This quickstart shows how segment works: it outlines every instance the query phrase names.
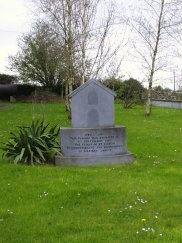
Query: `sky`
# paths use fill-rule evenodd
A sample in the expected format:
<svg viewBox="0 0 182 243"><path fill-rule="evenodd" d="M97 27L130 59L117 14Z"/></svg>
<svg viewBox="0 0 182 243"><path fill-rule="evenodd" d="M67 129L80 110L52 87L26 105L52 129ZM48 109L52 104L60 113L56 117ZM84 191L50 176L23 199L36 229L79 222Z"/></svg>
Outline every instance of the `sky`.
<svg viewBox="0 0 182 243"><path fill-rule="evenodd" d="M17 52L18 48L18 38L24 33L28 31L31 25L31 11L28 5L28 1L24 0L0 0L0 73L9 73L9 71L6 67L8 66L8 57L9 55L13 55Z"/></svg>
<svg viewBox="0 0 182 243"><path fill-rule="evenodd" d="M8 55L15 55L18 50L18 38L22 36L22 34L27 32L30 30L33 17L32 11L33 9L31 5L31 0L0 0L0 73L4 73L11 74L10 70L8 68ZM130 60L125 62L124 72L134 76L132 77L142 81L141 74L140 70L138 69L136 64ZM166 85L162 86L173 88L173 74L172 71L169 75L170 77L169 81L165 82ZM132 0L127 0L128 4L132 4ZM163 75L164 79L167 78ZM157 85L161 83L156 83ZM124 1L120 0L118 1Z"/></svg>

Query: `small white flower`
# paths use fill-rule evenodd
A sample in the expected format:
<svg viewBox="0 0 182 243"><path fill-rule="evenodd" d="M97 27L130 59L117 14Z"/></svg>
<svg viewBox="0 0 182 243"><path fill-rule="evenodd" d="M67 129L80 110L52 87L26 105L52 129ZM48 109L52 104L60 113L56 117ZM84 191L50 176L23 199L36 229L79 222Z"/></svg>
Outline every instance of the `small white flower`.
<svg viewBox="0 0 182 243"><path fill-rule="evenodd" d="M79 196L80 196L80 193L76 194Z"/></svg>
<svg viewBox="0 0 182 243"><path fill-rule="evenodd" d="M138 230L136 233L137 234L139 234Z"/></svg>
<svg viewBox="0 0 182 243"><path fill-rule="evenodd" d="M142 231L145 231L147 229L143 228L142 227Z"/></svg>
<svg viewBox="0 0 182 243"><path fill-rule="evenodd" d="M110 208L109 210L108 208L108 212L111 212Z"/></svg>
<svg viewBox="0 0 182 243"><path fill-rule="evenodd" d="M155 216L156 220L158 217L156 214Z"/></svg>
<svg viewBox="0 0 182 243"><path fill-rule="evenodd" d="M132 205L129 205L130 210L132 207Z"/></svg>
<svg viewBox="0 0 182 243"><path fill-rule="evenodd" d="M162 236L164 234L161 233L158 235Z"/></svg>

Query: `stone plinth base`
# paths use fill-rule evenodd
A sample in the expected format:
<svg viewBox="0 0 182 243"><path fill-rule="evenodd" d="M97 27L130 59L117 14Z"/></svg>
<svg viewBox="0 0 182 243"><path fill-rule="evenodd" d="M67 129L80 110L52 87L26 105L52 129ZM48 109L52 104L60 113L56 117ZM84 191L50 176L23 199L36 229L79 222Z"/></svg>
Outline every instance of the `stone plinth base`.
<svg viewBox="0 0 182 243"><path fill-rule="evenodd" d="M129 153L121 154L123 155L107 156L89 157L72 157L56 156L55 161L56 165L59 166L86 166L106 164L124 164L131 163L134 161L134 157L133 154L128 152Z"/></svg>
<svg viewBox="0 0 182 243"><path fill-rule="evenodd" d="M130 163L134 161L133 154L127 151L126 136L126 128L123 126L117 126L115 127L111 127L89 128L61 128L60 132L61 136L61 152L62 156L57 156L55 160L56 165L62 165L66 166L73 165L79 165L84 166L100 164L126 163Z"/></svg>
<svg viewBox="0 0 182 243"><path fill-rule="evenodd" d="M84 157L107 156L118 155L122 154L127 153L126 138L126 128L123 126L115 126L117 127L87 128L60 128L61 144L61 152L64 157Z"/></svg>

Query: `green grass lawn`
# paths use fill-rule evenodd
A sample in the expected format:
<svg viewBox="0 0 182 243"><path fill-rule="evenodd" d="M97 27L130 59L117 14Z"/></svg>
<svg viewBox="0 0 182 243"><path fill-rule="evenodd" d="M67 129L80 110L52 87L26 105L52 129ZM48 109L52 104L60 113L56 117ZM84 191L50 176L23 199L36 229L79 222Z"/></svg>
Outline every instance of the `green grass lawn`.
<svg viewBox="0 0 182 243"><path fill-rule="evenodd" d="M116 124L127 126L128 150L134 152L137 161L132 165L98 166L83 168L78 167L66 168L47 166L38 166L34 167L10 164L3 157L0 150L0 242L34 243L81 242L119 242L123 243L148 242L182 242L182 110L154 108L152 117L144 117L144 107L137 107L131 110L123 110L120 104L115 106ZM16 131L16 126L30 124L32 117L38 118L42 116L53 125L58 123L62 127L71 125L65 113L64 105L58 104L36 105L12 103L7 110L0 110L0 142L6 142L10 131Z"/></svg>

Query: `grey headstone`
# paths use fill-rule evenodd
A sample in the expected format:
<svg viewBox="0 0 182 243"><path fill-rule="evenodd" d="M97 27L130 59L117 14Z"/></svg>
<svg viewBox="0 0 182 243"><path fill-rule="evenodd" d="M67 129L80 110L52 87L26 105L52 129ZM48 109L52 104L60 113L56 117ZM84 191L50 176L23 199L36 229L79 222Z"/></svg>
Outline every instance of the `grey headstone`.
<svg viewBox="0 0 182 243"><path fill-rule="evenodd" d="M16 100L14 96L10 96L10 103L15 103L16 101Z"/></svg>
<svg viewBox="0 0 182 243"><path fill-rule="evenodd" d="M114 99L115 93L111 90L107 88L99 82L95 80L89 80L84 84L77 89L70 95L72 99L72 127L77 128L87 128L108 127L113 127L114 125Z"/></svg>
<svg viewBox="0 0 182 243"><path fill-rule="evenodd" d="M78 88L70 95L72 99L72 128L61 128L61 156L56 156L56 165L62 165L66 166L73 165L79 165L83 166L95 164L129 163L133 162L134 158L132 153L127 152L126 137L126 128L122 126L114 126L114 99L115 93L96 80L90 80Z"/></svg>

